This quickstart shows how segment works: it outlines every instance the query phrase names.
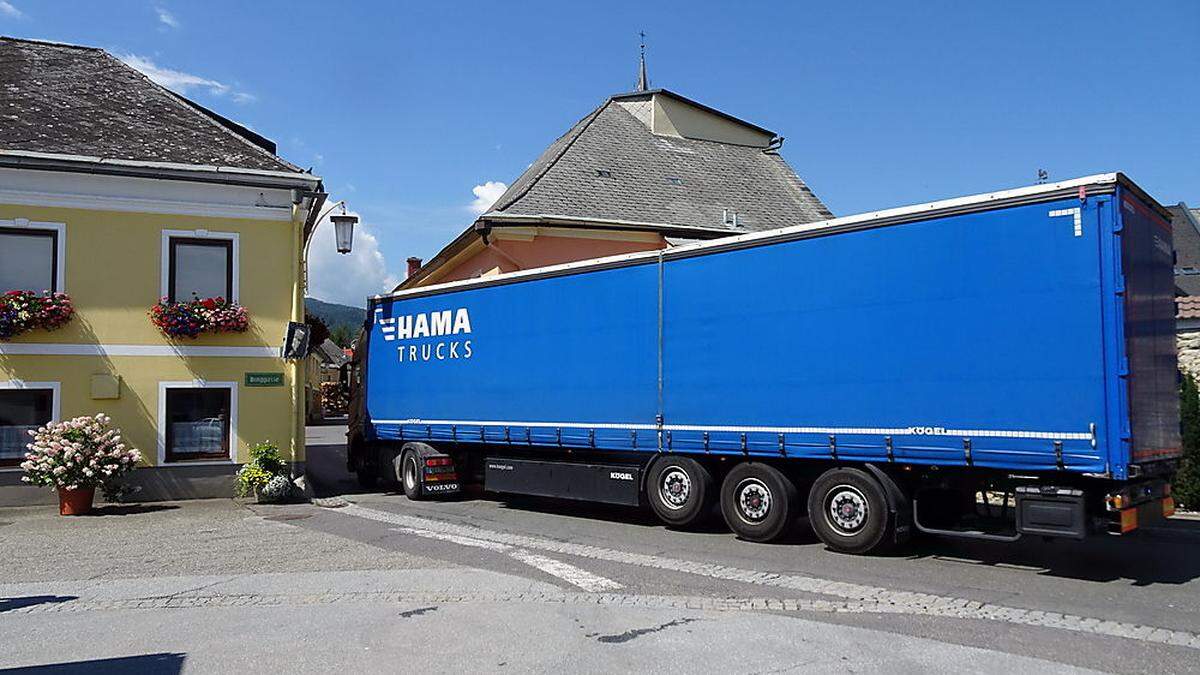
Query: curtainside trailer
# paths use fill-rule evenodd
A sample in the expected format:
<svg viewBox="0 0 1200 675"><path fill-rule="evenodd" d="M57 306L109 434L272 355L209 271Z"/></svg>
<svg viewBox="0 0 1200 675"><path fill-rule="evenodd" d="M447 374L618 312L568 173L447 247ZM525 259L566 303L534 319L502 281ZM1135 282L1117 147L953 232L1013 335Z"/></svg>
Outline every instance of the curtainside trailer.
<svg viewBox="0 0 1200 675"><path fill-rule="evenodd" d="M668 526L687 527L718 507L735 535L754 541L776 540L802 515L825 544L836 550L863 554L902 542L914 532L1009 541L1025 535L1074 538L1127 532L1173 512L1169 483L1180 457L1172 235L1169 213L1122 174L1108 174L847 217L640 253L422 287L372 298L354 367L348 463L363 482L396 481L413 500L455 493L472 482L493 493L535 495L650 507Z"/></svg>

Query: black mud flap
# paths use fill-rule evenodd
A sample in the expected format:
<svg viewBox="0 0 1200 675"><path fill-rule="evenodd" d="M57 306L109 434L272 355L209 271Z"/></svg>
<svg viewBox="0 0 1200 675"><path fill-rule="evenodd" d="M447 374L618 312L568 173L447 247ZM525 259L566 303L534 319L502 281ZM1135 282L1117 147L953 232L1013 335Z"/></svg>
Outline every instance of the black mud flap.
<svg viewBox="0 0 1200 675"><path fill-rule="evenodd" d="M1016 524L1017 532L1023 534L1069 538L1081 540L1085 538L1088 532L1085 500L1083 490L1048 486L1018 486L1016 490Z"/></svg>
<svg viewBox="0 0 1200 675"><path fill-rule="evenodd" d="M420 471L419 489L422 496L427 497L443 497L459 493L462 489L462 482L453 458L449 455L441 453L427 444L414 442L406 445L404 449L416 453Z"/></svg>

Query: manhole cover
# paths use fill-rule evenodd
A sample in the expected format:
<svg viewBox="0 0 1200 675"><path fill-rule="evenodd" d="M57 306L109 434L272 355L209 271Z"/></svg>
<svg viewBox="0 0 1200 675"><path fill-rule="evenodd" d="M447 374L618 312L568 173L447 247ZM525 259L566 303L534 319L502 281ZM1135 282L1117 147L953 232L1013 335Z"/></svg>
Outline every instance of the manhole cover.
<svg viewBox="0 0 1200 675"><path fill-rule="evenodd" d="M311 518L312 514L282 514L274 516L266 517L263 520L282 522L299 520Z"/></svg>

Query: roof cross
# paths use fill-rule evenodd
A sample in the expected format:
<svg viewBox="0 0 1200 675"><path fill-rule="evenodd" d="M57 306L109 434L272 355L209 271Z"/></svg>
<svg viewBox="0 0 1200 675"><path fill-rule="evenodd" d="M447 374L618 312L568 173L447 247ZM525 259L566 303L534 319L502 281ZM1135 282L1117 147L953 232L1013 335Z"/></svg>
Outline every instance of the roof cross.
<svg viewBox="0 0 1200 675"><path fill-rule="evenodd" d="M649 82L645 60L645 37L646 35L644 31L639 31L640 43L640 60L639 77L636 91L647 91L649 88Z"/></svg>

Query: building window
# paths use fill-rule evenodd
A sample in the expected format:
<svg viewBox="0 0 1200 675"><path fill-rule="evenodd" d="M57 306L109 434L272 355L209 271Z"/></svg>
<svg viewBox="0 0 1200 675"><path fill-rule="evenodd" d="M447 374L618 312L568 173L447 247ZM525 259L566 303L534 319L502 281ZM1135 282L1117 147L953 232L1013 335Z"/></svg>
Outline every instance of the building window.
<svg viewBox="0 0 1200 675"><path fill-rule="evenodd" d="M27 446L32 440L28 432L56 420L56 383L39 383L21 384L0 382L0 466L12 467L23 462Z"/></svg>
<svg viewBox="0 0 1200 675"><path fill-rule="evenodd" d="M169 245L168 300L173 301L186 301L194 298L209 298L220 297L233 300L234 242L228 239L170 237Z"/></svg>
<svg viewBox="0 0 1200 675"><path fill-rule="evenodd" d="M60 290L57 281L59 241L59 231L51 229L16 228L0 227L0 293L12 290L25 290L37 292Z"/></svg>
<svg viewBox="0 0 1200 675"><path fill-rule="evenodd" d="M160 416L160 430L162 443L160 459L165 462L182 462L199 460L226 461L233 459L232 446L235 437L236 383L184 383L173 385L165 382L161 389Z"/></svg>

